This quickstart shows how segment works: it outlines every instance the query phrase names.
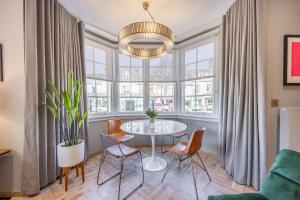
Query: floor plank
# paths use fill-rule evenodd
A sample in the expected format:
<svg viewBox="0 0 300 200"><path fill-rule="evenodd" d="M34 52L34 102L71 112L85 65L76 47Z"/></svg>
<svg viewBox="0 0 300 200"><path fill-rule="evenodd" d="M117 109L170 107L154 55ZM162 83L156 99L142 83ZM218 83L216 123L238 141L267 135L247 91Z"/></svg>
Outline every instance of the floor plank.
<svg viewBox="0 0 300 200"><path fill-rule="evenodd" d="M69 189L66 193L64 190L64 183L59 185L59 180L43 190L38 195L31 197L21 197L11 198L14 200L75 200L106 200L117 199L118 177L100 187L97 186L96 181L100 155L95 155L88 160L85 166L85 175L86 181L82 185L81 177L76 177L76 169L72 170L69 177ZM145 171L145 182L142 188L132 195L129 199L134 200L188 200L195 199L195 196L192 179L191 169L188 161L185 161L179 166L176 161L166 177L164 183L160 183L164 171L158 172L149 172ZM220 166L218 159L213 155L201 152L201 155L213 181L210 182L204 171L196 166L196 177L199 196L201 200L206 200L208 196L214 194L250 192L256 192L251 188L237 184L232 179ZM126 195L131 189L138 185L141 177L140 166L136 156L127 160L124 164L124 168L121 197ZM106 159L103 168L102 178L105 178L117 171L119 167L119 162ZM142 148L144 158L150 153L150 148ZM170 161L169 155L162 155L166 160ZM194 160L197 162L196 155Z"/></svg>

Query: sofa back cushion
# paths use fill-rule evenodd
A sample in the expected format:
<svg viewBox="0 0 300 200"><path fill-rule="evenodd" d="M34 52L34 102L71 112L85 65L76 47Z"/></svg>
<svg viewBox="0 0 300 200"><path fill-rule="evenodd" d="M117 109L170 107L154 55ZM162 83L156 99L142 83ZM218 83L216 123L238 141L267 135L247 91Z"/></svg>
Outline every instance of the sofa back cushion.
<svg viewBox="0 0 300 200"><path fill-rule="evenodd" d="M265 178L264 182L261 187L260 192L262 194L266 197L271 200L299 200L300 198L300 185L297 184L284 177L280 176L280 175L269 172L268 176Z"/></svg>
<svg viewBox="0 0 300 200"><path fill-rule="evenodd" d="M287 179L300 185L300 153L298 153L298 152L286 149L284 149L279 152L274 161L270 171L281 176L286 178Z"/></svg>

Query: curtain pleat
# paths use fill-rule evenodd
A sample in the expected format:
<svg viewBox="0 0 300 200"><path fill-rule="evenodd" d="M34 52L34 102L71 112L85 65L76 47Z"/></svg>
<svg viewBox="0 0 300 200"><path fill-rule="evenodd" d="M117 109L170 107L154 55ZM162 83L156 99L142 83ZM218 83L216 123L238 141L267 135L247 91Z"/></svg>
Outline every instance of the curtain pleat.
<svg viewBox="0 0 300 200"><path fill-rule="evenodd" d="M62 90L66 89L67 76L68 70L73 70L75 78L81 81L83 85L83 92L81 105L80 109L82 113L87 110L86 101L86 87L84 63L83 32L83 22L77 22L76 18L69 14L65 8L55 0L24 0L24 9L25 16L24 20L25 34L25 71L26 77L25 86L26 90L25 115L25 135L23 163L22 188L23 193L29 195L38 193L40 189L55 181L58 175L58 171L56 153L56 147L61 141L60 133L51 114L43 104L44 100L43 88L49 89L48 81L51 80ZM86 121L81 129L80 138L85 139L86 149L88 144L87 137L88 132Z"/></svg>
<svg viewBox="0 0 300 200"><path fill-rule="evenodd" d="M245 184L249 186L253 186L258 189L265 174L265 147L261 144L264 144L265 126L265 78L262 74L264 66L262 60L260 47L261 39L259 29L262 19L258 17L261 10L261 0L237 0L223 18L222 29L222 38L223 40L222 55L220 99L220 158L221 164L225 169L228 174L232 175L235 181L241 184Z"/></svg>

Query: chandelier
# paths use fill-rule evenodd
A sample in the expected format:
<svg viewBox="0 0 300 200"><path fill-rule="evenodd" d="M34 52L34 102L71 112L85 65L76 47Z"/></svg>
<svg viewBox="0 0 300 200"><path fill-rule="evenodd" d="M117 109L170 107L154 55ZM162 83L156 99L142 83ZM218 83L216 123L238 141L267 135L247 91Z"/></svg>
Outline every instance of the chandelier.
<svg viewBox="0 0 300 200"><path fill-rule="evenodd" d="M121 30L118 37L119 45L120 50L125 54L144 59L152 57L157 57L162 55L173 48L174 41L174 37L173 33L170 28L162 24L155 22L153 17L149 11L149 2L144 2L143 5L144 10L148 13L152 20L152 22L146 21L133 23L126 26ZM161 43L158 47L154 48L139 48L131 43L138 40L144 40L142 39L155 40Z"/></svg>

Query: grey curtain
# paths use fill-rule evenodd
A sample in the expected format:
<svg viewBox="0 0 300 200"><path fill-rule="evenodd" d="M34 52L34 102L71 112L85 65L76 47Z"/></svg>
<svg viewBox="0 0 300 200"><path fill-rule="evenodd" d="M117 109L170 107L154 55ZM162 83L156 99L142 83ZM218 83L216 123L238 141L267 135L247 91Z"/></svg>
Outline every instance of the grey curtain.
<svg viewBox="0 0 300 200"><path fill-rule="evenodd" d="M66 85L66 79L68 71L72 69L76 78L82 82L84 90L82 98L81 111L87 110L85 85L86 85L84 64L83 31L83 22L77 22L77 19L71 15L55 0L24 0L24 4L25 52L26 95L25 110L25 135L22 184L22 190L25 194L30 195L38 193L41 188L56 180L58 173L56 158L56 145L61 142L59 130L56 130L55 121L44 105L42 104L44 100L43 89L48 87L47 80L52 80L61 89L65 89ZM81 139L87 139L87 123L86 121L81 132ZM87 150L88 141L85 140Z"/></svg>
<svg viewBox="0 0 300 200"><path fill-rule="evenodd" d="M264 176L266 171L265 146L265 88L266 84L264 61L262 53L263 43L262 21L261 14L263 5L261 0L237 0L223 18L222 31L223 42L222 53L220 107L221 105L220 120L220 156L221 164L229 174L233 176L234 180L238 183L253 186L258 189Z"/></svg>

